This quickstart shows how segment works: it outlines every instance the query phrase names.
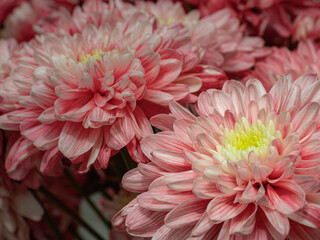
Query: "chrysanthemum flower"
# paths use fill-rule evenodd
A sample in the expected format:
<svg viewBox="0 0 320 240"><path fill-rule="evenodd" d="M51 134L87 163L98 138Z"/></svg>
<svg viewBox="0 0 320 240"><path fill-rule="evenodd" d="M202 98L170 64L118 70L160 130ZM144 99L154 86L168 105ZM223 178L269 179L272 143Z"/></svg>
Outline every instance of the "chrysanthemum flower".
<svg viewBox="0 0 320 240"><path fill-rule="evenodd" d="M78 172L86 172L93 163L96 168L106 168L110 157L126 145L132 157L137 161L144 161L139 151L139 140L145 135L153 132L148 118L160 112L166 112L170 101L182 100L193 103L197 97L191 93L197 92L205 81L212 87L220 88L225 79L216 77L225 74L208 66L200 65L203 55L203 49L192 43L185 28L178 24L155 29L150 19L140 15L134 15L125 22L120 22L113 29L108 23L98 28L91 24L87 25L81 33L60 37L52 34L40 36L26 47L31 49L26 58L19 59L19 64L3 83L1 95L17 109L1 116L0 122L1 128L20 132L27 141L20 140L27 145L23 148L19 147L21 154L12 153L14 157L7 162L7 169L11 169L34 152L24 151L31 141L37 149L45 152L41 160L40 171L49 172L59 161L62 155L80 167Z"/></svg>
<svg viewBox="0 0 320 240"><path fill-rule="evenodd" d="M202 62L212 65L216 65L220 67L225 71L230 72L236 72L250 69L254 64L256 59L268 55L269 50L264 48L264 42L261 38L245 36L245 25L240 26L240 21L233 15L231 10L226 8L211 15L200 19L200 12L194 9L187 14L180 3L175 3L170 0L163 0L156 3L141 1L137 1L135 6L126 5L122 4L119 8L124 7L125 16L136 11L140 11L148 13L156 18L157 27L168 25L175 23L181 23L189 30L189 34L193 42L200 45L206 49L206 52Z"/></svg>
<svg viewBox="0 0 320 240"><path fill-rule="evenodd" d="M224 8L228 8L232 9L241 21L241 22L246 24L251 34L253 33L256 35L263 36L266 41L277 45L282 45L288 38L293 36L293 31L295 19L302 15L306 15L314 17L320 17L320 12L319 8L320 4L318 1L308 0L257 0L253 1L249 0L245 0L241 1L237 0L185 0L185 2L189 2L195 5L198 5L199 10L203 16L207 16Z"/></svg>
<svg viewBox="0 0 320 240"><path fill-rule="evenodd" d="M43 212L42 208L35 198L33 197L31 193L25 190L22 190L18 184L12 182L6 177L3 168L0 171L0 203L1 201L0 210L0 239L28 240L30 237L29 228L26 222L26 219L37 221L41 220Z"/></svg>
<svg viewBox="0 0 320 240"><path fill-rule="evenodd" d="M2 39L0 41L0 52L2 53L0 56L0 80L2 80L7 77L10 73L10 72L13 67L10 60L13 52L17 45L17 42L13 39L6 40Z"/></svg>
<svg viewBox="0 0 320 240"><path fill-rule="evenodd" d="M293 27L293 32L292 34L293 40L297 41L302 40L308 39L317 40L320 38L320 14L317 16L309 16L307 11L305 14L302 14L298 16L295 20Z"/></svg>
<svg viewBox="0 0 320 240"><path fill-rule="evenodd" d="M18 6L23 2L27 0L4 0L0 2L0 23L2 24L3 22L7 16L9 14Z"/></svg>
<svg viewBox="0 0 320 240"><path fill-rule="evenodd" d="M176 103L170 104L171 114L155 116L152 120L153 124L164 131L144 138L141 144L143 151L152 162L142 164L125 174L122 185L127 189L141 194L118 213L112 220L116 229L126 231L133 236L159 239L317 239L320 233L320 200L319 190L320 186L319 133L319 106L320 82L315 75L304 75L296 80L283 76L268 93L258 80L250 80L244 85L235 81L227 81L222 90L209 90L201 94L197 104L199 116L195 116L190 112Z"/></svg>
<svg viewBox="0 0 320 240"><path fill-rule="evenodd" d="M320 56L320 49L318 44L309 40L300 42L296 50L291 51L285 47L279 48L274 47L271 54L266 58L257 63L254 70L250 72L244 80L245 81L252 78L258 78L262 83L268 91L276 82L281 74L291 74L293 78L297 78L303 74L312 73L320 74L320 64L318 60Z"/></svg>
<svg viewBox="0 0 320 240"><path fill-rule="evenodd" d="M66 22L66 17L70 15L67 9L63 8L66 7L71 11L78 0L61 0L33 0L24 2L19 6L15 8L13 12L9 15L7 17L4 22L4 27L0 34L5 38L15 38L19 42L28 41L32 39L37 33L50 32L55 32L55 26L59 23L56 23L60 21L64 23Z"/></svg>

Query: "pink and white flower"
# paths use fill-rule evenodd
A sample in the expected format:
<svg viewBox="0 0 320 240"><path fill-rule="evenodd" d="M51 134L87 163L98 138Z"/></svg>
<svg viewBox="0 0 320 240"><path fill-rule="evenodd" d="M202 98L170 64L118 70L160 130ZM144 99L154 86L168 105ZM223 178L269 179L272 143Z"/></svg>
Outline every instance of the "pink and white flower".
<svg viewBox="0 0 320 240"><path fill-rule="evenodd" d="M11 63L11 61L12 55L17 46L17 42L13 39L9 39L7 40L1 39L0 42L0 53L1 51L0 60L0 81L1 81L7 77L10 73L13 67Z"/></svg>
<svg viewBox="0 0 320 240"><path fill-rule="evenodd" d="M318 40L320 37L320 15L318 16L309 16L307 12L304 14L302 14L298 16L295 20L293 27L293 31L292 36L293 34L293 40L298 41L308 39L314 40Z"/></svg>
<svg viewBox="0 0 320 240"><path fill-rule="evenodd" d="M43 212L43 209L37 201L29 191L24 190L16 183L12 183L7 177L4 172L3 168L1 168L0 173L0 199L1 203L0 208L0 239L28 240L29 240L30 236L29 231L30 233L29 227L27 224L26 219L37 221L41 220Z"/></svg>
<svg viewBox="0 0 320 240"><path fill-rule="evenodd" d="M141 193L113 218L113 225L118 230L127 232L132 236L150 239L234 239L317 239L320 233L320 190L319 131L318 126L320 122L319 108L320 82L315 75L309 74L294 80L289 76L283 76L268 93L258 80L250 80L244 85L236 81L227 81L221 90L211 89L201 94L197 104L199 116L195 116L185 108L174 102L170 104L171 114L154 116L151 120L154 126L164 131L145 137L141 143L141 148L151 162L144 164L140 163L137 168L130 171L123 177L123 187L132 192Z"/></svg>
<svg viewBox="0 0 320 240"><path fill-rule="evenodd" d="M1 128L8 130L21 132L23 147L15 145L21 154L14 153L6 165L8 171L23 162L28 166L27 160L34 152L34 146L40 152L40 171L48 173L59 163L62 156L68 158L74 165L79 167L78 172L87 172L92 164L98 169L107 167L109 158L126 145L132 157L137 161L145 161L139 150L139 139L153 132L148 118L159 112L168 112L168 105L171 100L193 102L198 98L194 94L204 85L220 87L226 79L219 77L225 73L214 68L200 64L203 57L203 49L192 43L185 28L178 24L155 29L150 19L138 14L124 22L119 22L114 28L107 23L99 27L89 24L79 33L62 37L52 34L43 35L26 45L28 55L19 60L19 64L1 86L1 93L10 107L17 106L14 110L9 109L0 119Z"/></svg>
<svg viewBox="0 0 320 240"><path fill-rule="evenodd" d="M2 24L5 19L6 19L7 15L11 13L14 9L15 8L21 4L23 2L27 0L4 0L0 2L0 24Z"/></svg>
<svg viewBox="0 0 320 240"><path fill-rule="evenodd" d="M254 70L248 73L248 75L243 81L254 78L258 78L262 83L268 91L276 82L281 74L291 74L293 78L297 78L304 74L311 73L315 73L320 74L320 64L318 60L320 56L320 51L319 44L315 43L310 40L306 40L299 43L297 50L291 51L285 47L279 48L274 47L271 54L266 58L257 63Z"/></svg>
<svg viewBox="0 0 320 240"><path fill-rule="evenodd" d="M139 1L129 9L129 4L124 5L127 11L133 13L136 11L146 12L155 17L158 28L159 27L176 23L181 23L189 30L189 34L194 44L198 44L206 50L205 55L203 59L203 63L217 66L227 72L234 72L243 71L251 68L254 64L256 59L264 57L269 54L269 50L264 47L264 41L259 37L250 37L245 35L245 26L240 24L240 22L234 15L230 9L224 9L201 19L199 10L192 10L187 14L180 3L174 3L170 0L163 0L156 3L151 2Z"/></svg>
<svg viewBox="0 0 320 240"><path fill-rule="evenodd" d="M199 10L203 16L207 16L220 10L226 8L232 9L241 22L246 24L250 33L259 36L263 36L266 42L278 45L282 45L287 42L287 39L293 36L294 25L296 18L301 18L300 15L307 15L316 18L320 16L320 9L319 11L320 4L318 1L308 0L257 0L253 1L247 0L242 1L236 0L203 0L199 1L195 0L187 0L184 2L189 2L195 5L197 5Z"/></svg>
<svg viewBox="0 0 320 240"><path fill-rule="evenodd" d="M33 0L24 2L19 6L15 8L13 12L9 15L7 17L4 22L4 27L1 33L4 38L14 38L19 42L28 41L32 39L37 33L52 32L56 31L55 27L61 22L64 24L71 18L70 13L63 7L68 7L71 11L74 6L72 2L77 4L78 0L69 0L71 1L58 0L54 1L50 0Z"/></svg>

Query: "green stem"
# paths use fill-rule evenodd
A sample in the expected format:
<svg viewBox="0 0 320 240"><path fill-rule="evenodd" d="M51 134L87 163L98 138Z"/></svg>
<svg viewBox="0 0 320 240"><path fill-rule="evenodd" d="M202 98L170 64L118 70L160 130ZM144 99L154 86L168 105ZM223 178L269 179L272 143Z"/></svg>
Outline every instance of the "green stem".
<svg viewBox="0 0 320 240"><path fill-rule="evenodd" d="M100 218L105 225L110 229L112 228L112 224L107 220L95 204L90 198L88 195L86 195L81 187L71 173L66 169L64 169L64 172L66 176L71 183L74 187L80 194L91 207L94 211Z"/></svg>
<svg viewBox="0 0 320 240"><path fill-rule="evenodd" d="M123 160L128 171L132 169L131 168L127 160L126 154L125 153L123 149L120 150L120 154L122 158L122 160Z"/></svg>
<svg viewBox="0 0 320 240"><path fill-rule="evenodd" d="M120 154L126 166L127 170L130 170L136 167L136 164L131 157L126 148L123 148L120 150Z"/></svg>
<svg viewBox="0 0 320 240"><path fill-rule="evenodd" d="M45 222L55 238L55 239L60 240L64 240L64 238L62 234L61 234L59 230L54 223L44 206L42 202L39 198L35 190L30 189L30 191L41 206L44 212L43 218Z"/></svg>
<svg viewBox="0 0 320 240"><path fill-rule="evenodd" d="M41 193L49 199L58 207L66 213L79 224L82 226L89 232L97 239L99 240L103 240L103 238L89 225L72 210L61 201L48 190L45 187L41 186L39 190Z"/></svg>

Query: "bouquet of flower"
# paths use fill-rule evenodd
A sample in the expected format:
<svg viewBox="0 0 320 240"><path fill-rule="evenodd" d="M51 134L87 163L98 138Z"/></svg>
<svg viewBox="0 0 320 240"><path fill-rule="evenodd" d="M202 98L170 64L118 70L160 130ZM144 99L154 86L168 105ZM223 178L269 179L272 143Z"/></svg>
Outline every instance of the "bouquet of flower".
<svg viewBox="0 0 320 240"><path fill-rule="evenodd" d="M320 79L320 0L188 0L184 1L162 0L155 1L93 0L0 0L0 7L0 151L0 240L91 239L104 240L140 239L167 240L282 240L320 240Z"/></svg>

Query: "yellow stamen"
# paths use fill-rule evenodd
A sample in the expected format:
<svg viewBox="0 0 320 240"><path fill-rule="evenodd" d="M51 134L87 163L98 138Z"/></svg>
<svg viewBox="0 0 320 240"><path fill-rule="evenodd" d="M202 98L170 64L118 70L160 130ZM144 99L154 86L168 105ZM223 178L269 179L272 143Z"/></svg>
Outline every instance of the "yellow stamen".
<svg viewBox="0 0 320 240"><path fill-rule="evenodd" d="M253 151L259 158L263 158L267 155L267 151L269 146L272 141L277 138L281 138L281 133L277 130L275 128L274 122L271 120L264 124L259 120L251 125L251 126L246 118L242 118L240 122L235 124L234 129L229 130L228 128L225 128L224 135L221 140L222 140L222 144L217 146L217 151L228 160L242 160L247 159L249 153Z"/></svg>
<svg viewBox="0 0 320 240"><path fill-rule="evenodd" d="M86 54L82 55L79 57L79 61L84 63L85 65L89 59L92 58L99 61L101 60L101 55L105 53L104 52L100 50L96 50L92 53L94 54Z"/></svg>

